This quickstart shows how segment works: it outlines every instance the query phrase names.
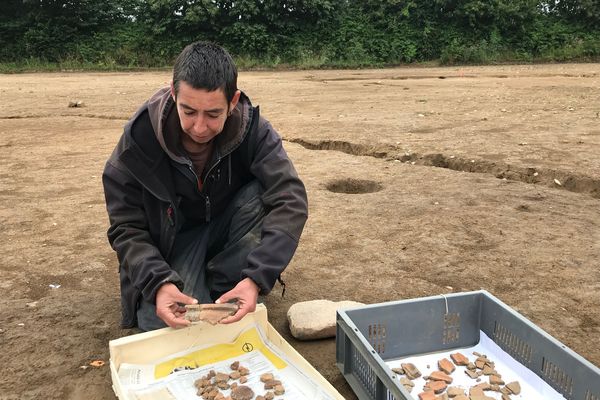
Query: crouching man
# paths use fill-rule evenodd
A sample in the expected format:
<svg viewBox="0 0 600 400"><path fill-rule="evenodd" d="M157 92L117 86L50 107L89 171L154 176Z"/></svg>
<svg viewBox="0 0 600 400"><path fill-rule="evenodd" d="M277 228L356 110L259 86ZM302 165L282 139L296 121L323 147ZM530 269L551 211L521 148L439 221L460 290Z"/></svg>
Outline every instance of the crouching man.
<svg viewBox="0 0 600 400"><path fill-rule="evenodd" d="M119 259L123 326L151 330L167 326L182 327L190 324L184 317L186 304L236 301L239 306L238 312L221 323L233 323L255 309L258 295L269 293L294 254L307 217L306 191L283 147L280 136L237 87L237 69L231 57L222 47L206 42L197 42L187 46L175 61L171 86L158 91L140 108L126 125L122 136L105 166L103 184L110 223L108 238Z"/></svg>

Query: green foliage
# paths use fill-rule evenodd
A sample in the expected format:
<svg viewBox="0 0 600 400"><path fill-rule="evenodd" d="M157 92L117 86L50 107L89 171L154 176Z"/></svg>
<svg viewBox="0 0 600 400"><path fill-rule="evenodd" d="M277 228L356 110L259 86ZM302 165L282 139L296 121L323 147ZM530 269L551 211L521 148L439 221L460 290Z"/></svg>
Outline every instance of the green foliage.
<svg viewBox="0 0 600 400"><path fill-rule="evenodd" d="M196 40L210 40L225 46L236 58L241 68L278 67L298 67L302 68L375 66L435 60L448 64L461 63L489 63L509 61L536 61L597 60L600 56L600 2L596 0L290 0L284 2L274 0L4 0L0 23L0 63L4 70L46 68L53 66L107 69L151 67L168 67L186 44Z"/></svg>

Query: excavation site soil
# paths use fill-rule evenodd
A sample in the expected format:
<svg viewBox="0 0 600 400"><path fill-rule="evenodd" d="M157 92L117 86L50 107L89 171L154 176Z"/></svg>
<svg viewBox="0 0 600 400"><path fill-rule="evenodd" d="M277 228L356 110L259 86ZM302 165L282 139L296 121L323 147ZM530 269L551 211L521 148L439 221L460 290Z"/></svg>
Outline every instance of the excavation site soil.
<svg viewBox="0 0 600 400"><path fill-rule="evenodd" d="M296 254L283 276L288 288L283 298L279 284L265 300L271 324L347 399L356 398L335 365L335 339L303 342L292 339L285 315L293 303L314 299L349 300L370 303L485 289L591 362L600 365L600 64L553 65L271 72L241 72L239 85L281 134L286 148L307 188L311 213ZM120 328L118 261L105 236L108 225L101 181L103 167L130 116L156 89L169 83L170 71L130 73L64 73L0 75L0 395L0 399L114 399L108 365L93 367L89 362L109 359L108 341L136 332Z"/></svg>

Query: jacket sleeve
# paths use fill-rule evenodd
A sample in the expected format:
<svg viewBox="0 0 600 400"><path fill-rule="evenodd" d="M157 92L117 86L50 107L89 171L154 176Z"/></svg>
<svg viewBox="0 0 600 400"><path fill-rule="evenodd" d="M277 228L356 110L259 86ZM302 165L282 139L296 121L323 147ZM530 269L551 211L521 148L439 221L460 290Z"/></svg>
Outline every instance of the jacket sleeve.
<svg viewBox="0 0 600 400"><path fill-rule="evenodd" d="M251 160L250 170L262 185L265 191L262 198L266 213L263 223L261 242L248 256L248 267L242 271L242 276L251 278L260 287L262 295L270 292L280 275L290 262L295 252L308 215L307 197L305 188L288 156L283 148L281 138L268 121L260 119L257 134L250 146Z"/></svg>
<svg viewBox="0 0 600 400"><path fill-rule="evenodd" d="M126 274L131 283L143 297L147 301L154 303L157 290L163 283L170 282L176 284L182 291L183 282L176 272L172 270L163 257L157 245L151 237L147 216L143 206L143 198L144 194L141 186L127 171L116 168L109 159L103 174L103 181L105 197L110 224L107 234L112 248L116 251L120 266L120 274Z"/></svg>

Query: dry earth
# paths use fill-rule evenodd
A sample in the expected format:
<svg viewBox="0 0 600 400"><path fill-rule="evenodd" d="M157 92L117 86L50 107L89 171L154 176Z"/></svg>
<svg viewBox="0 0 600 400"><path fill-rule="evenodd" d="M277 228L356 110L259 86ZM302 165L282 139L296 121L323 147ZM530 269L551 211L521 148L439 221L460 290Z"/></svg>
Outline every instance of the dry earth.
<svg viewBox="0 0 600 400"><path fill-rule="evenodd" d="M600 362L600 64L441 68L408 68L348 71L242 72L240 85L286 139L285 146L306 183L310 202L310 218L298 250L284 277L289 287L283 300L278 286L266 302L272 324L348 399L356 398L336 368L334 341L300 342L291 339L284 314L294 302L321 298L372 303L453 292L486 289L596 365ZM0 343L0 399L114 399L108 367L81 369L95 359L108 360L108 341L132 333L119 327L119 302L116 258L105 239L107 223L101 184L102 166L118 139L124 122L155 89L169 82L169 72L103 74L79 73L0 75ZM84 101L84 108L67 108L70 99ZM369 193L342 193L353 189L379 190ZM362 186L357 180L373 182Z"/></svg>

